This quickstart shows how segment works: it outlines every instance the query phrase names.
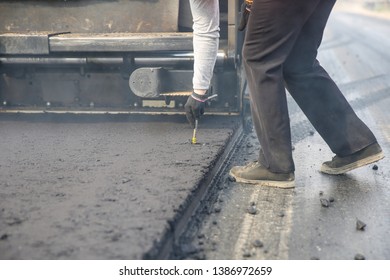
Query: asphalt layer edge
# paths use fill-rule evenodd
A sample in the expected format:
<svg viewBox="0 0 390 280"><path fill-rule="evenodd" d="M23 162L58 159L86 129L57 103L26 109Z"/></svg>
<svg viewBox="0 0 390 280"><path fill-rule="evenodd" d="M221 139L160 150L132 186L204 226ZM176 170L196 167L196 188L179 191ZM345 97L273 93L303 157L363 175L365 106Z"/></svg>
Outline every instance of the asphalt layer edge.
<svg viewBox="0 0 390 280"><path fill-rule="evenodd" d="M188 252L183 246L181 239L186 236L188 231L190 231L194 224L199 224L201 217L201 212L207 206L218 191L215 187L227 167L226 162L231 157L239 143L241 142L245 133L242 122L238 122L231 136L226 140L225 145L220 148L218 155L210 166L209 172L204 177L200 178L195 189L182 205L181 209L173 219L168 221L169 227L167 227L160 240L155 241L152 248L143 254L143 259L182 259Z"/></svg>

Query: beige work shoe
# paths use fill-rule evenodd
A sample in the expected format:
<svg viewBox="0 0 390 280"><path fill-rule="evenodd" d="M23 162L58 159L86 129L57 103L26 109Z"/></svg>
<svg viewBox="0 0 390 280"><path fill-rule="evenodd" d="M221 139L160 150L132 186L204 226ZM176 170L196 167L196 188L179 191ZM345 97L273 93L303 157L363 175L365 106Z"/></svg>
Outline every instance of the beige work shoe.
<svg viewBox="0 0 390 280"><path fill-rule="evenodd" d="M229 175L233 177L237 182L256 185L261 186L281 188L295 188L295 177L293 172L287 173L273 173L263 166L258 162L252 162L244 166L235 166L230 170Z"/></svg>
<svg viewBox="0 0 390 280"><path fill-rule="evenodd" d="M321 167L321 172L332 175L336 175L343 174L354 169L373 163L385 157L380 146L378 143L375 143L357 152L347 156L343 157L338 156L334 156L331 161L324 162Z"/></svg>

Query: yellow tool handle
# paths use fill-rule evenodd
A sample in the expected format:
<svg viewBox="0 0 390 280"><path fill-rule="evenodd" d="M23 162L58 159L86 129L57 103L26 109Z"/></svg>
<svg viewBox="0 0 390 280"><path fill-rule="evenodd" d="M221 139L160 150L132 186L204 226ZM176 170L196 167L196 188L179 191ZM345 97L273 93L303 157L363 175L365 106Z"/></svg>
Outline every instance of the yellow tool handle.
<svg viewBox="0 0 390 280"><path fill-rule="evenodd" d="M196 144L197 142L196 135L198 124L198 119L195 119L195 127L193 132L193 136L191 140L192 145L193 144Z"/></svg>

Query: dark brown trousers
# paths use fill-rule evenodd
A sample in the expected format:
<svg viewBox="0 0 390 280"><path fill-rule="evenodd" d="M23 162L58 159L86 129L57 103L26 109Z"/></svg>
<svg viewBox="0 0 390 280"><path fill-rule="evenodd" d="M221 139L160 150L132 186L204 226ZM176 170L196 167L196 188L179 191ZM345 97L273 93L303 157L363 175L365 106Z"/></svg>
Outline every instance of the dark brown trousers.
<svg viewBox="0 0 390 280"><path fill-rule="evenodd" d="M254 126L261 146L259 161L271 171L281 173L290 172L295 170L292 151L290 126L285 87L312 124L334 153L340 156L348 155L360 150L377 141L369 129L357 116L337 86L317 60L317 51L322 39L324 28L336 0L255 0L253 4L247 27L243 51L243 56L251 100L251 107Z"/></svg>

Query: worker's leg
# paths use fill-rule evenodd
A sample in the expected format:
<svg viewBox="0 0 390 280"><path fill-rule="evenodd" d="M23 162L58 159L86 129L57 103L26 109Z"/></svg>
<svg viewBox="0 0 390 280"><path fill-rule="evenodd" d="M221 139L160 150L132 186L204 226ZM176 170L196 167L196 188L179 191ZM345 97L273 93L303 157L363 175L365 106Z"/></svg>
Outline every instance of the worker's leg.
<svg viewBox="0 0 390 280"><path fill-rule="evenodd" d="M334 153L340 156L346 156L358 151L377 141L369 129L357 116L337 86L317 60L317 50L321 42L324 29L329 15L336 0L321 0L313 13L304 25L294 46L284 65L284 76L287 88L300 107L313 125L329 146Z"/></svg>
<svg viewBox="0 0 390 280"><path fill-rule="evenodd" d="M261 151L259 160L261 164L272 172L279 173L288 173L294 171L294 165L292 153L290 127L286 96L283 77L283 65L294 45L302 27L315 9L320 0L296 0L292 5L291 0L255 0L252 5L247 27L243 53L244 62L251 99L251 106L254 126L261 146Z"/></svg>
<svg viewBox="0 0 390 280"><path fill-rule="evenodd" d="M204 93L208 89L209 89L217 56L219 43L219 0L190 0L190 5L193 18L193 33L194 63L193 89L196 93L200 94Z"/></svg>

